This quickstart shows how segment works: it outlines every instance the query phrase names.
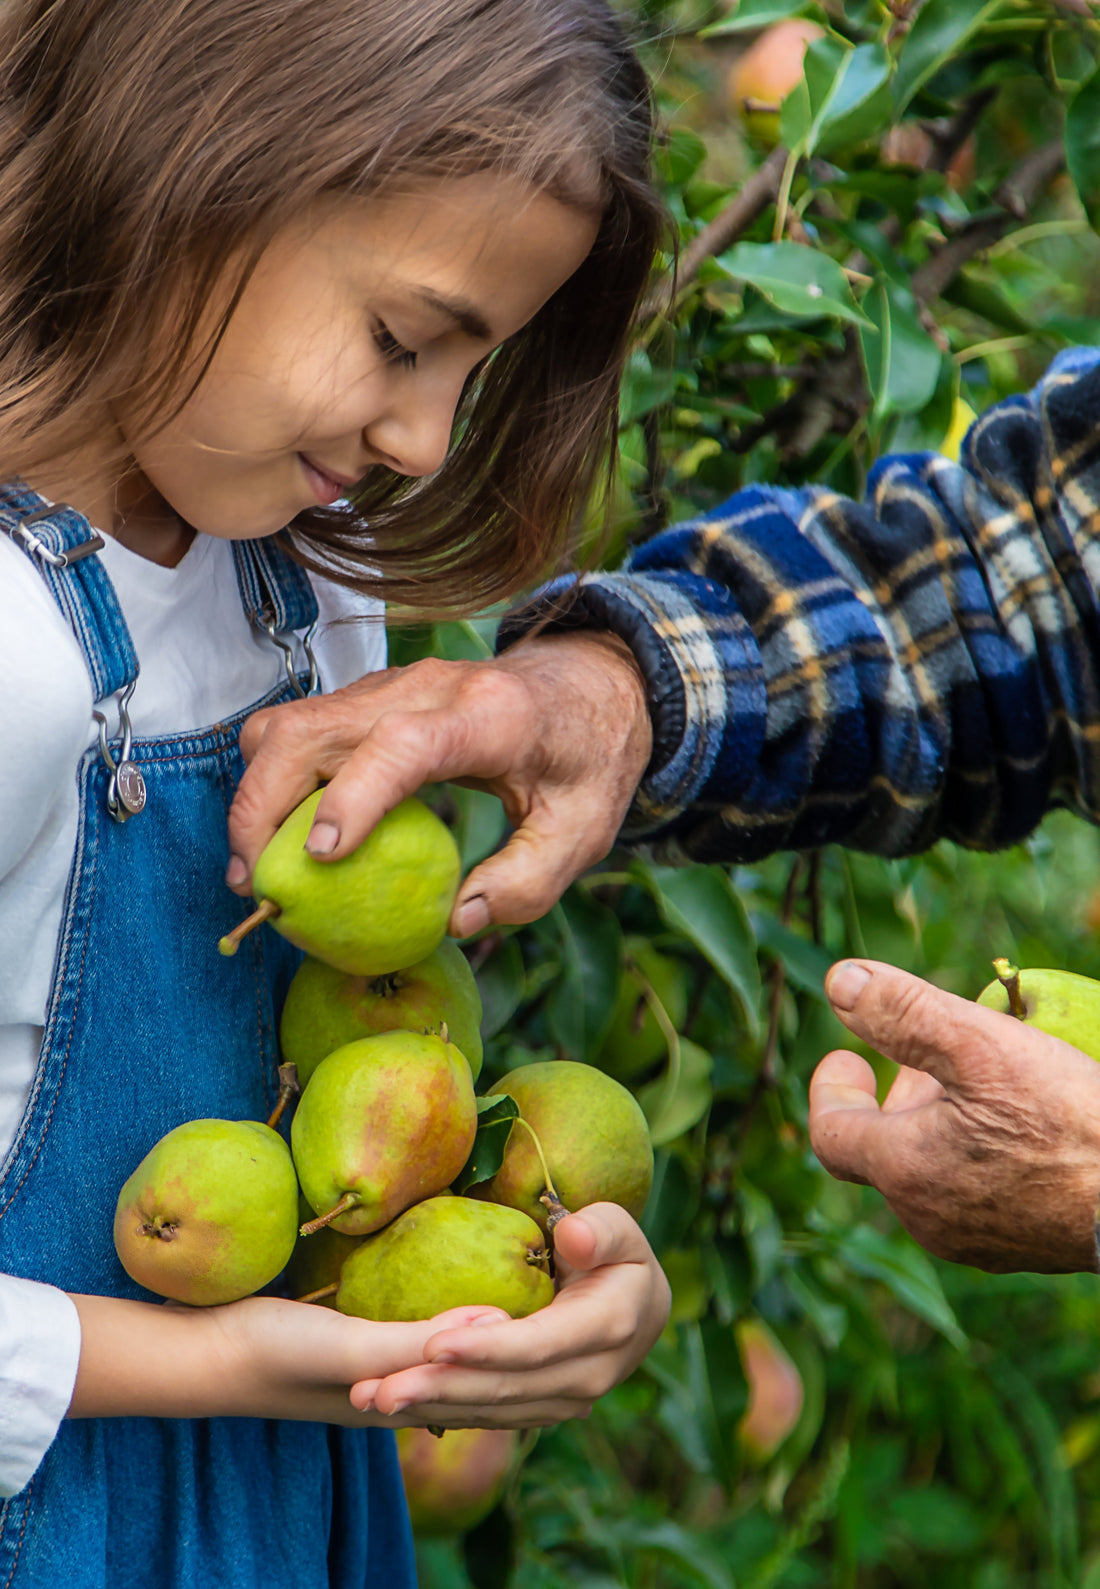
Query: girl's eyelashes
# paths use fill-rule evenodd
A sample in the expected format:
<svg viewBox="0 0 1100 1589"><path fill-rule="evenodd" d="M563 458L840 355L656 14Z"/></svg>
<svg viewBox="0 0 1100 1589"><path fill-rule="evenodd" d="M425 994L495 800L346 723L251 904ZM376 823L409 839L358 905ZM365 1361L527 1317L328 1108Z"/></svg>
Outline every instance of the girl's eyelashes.
<svg viewBox="0 0 1100 1589"><path fill-rule="evenodd" d="M387 363L395 364L407 369L415 368L417 360L417 353L401 344L382 321L376 321L373 332L374 341Z"/></svg>

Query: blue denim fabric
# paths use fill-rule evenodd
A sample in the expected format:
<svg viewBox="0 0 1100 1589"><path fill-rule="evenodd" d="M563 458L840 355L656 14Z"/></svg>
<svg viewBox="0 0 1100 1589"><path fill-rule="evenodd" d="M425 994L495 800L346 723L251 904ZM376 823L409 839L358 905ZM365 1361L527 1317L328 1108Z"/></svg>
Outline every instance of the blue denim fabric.
<svg viewBox="0 0 1100 1589"><path fill-rule="evenodd" d="M79 771L81 820L40 1063L19 1135L0 1173L0 1271L49 1282L71 1291L155 1300L126 1276L113 1249L112 1222L118 1188L150 1147L171 1127L200 1116L265 1119L276 1097L277 1015L299 954L268 928L251 936L233 960L218 955L217 939L246 909L224 886L227 811L243 765L237 741L243 714L206 732L132 745L149 793L145 811L121 827L106 812L108 771L97 752L88 753ZM399 1589L416 1584L406 1510L391 1433L247 1419L182 1420L116 1419L66 1422L27 1489L0 1507L0 1586L4 1589ZM173 1373L173 1364L149 1361L149 1376ZM119 651L129 644L124 627L116 628Z"/></svg>

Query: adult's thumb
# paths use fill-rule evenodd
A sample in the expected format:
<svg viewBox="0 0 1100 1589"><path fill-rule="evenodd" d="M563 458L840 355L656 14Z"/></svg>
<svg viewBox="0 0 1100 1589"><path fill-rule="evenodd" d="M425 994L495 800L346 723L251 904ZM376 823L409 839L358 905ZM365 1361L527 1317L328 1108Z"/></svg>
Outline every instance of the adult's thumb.
<svg viewBox="0 0 1100 1589"><path fill-rule="evenodd" d="M579 874L603 855L578 848L576 828L561 821L539 827L529 822L518 828L504 848L473 869L463 882L451 917L450 930L455 937L466 937L491 925L518 925L544 917Z"/></svg>

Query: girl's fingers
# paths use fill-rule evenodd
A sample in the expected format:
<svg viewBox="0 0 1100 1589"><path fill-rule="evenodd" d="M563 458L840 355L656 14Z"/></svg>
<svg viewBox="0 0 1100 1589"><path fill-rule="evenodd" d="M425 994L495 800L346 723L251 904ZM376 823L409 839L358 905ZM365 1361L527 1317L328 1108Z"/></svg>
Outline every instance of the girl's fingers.
<svg viewBox="0 0 1100 1589"><path fill-rule="evenodd" d="M588 1405L606 1393L622 1378L622 1359L616 1351L592 1354L546 1368L516 1372L502 1372L437 1364L422 1364L377 1380L371 1399L376 1410L391 1417L410 1407L436 1406L457 1407L476 1406L495 1410L538 1401L557 1401ZM367 1398L357 1396L358 1386L352 1389L352 1406L360 1406Z"/></svg>

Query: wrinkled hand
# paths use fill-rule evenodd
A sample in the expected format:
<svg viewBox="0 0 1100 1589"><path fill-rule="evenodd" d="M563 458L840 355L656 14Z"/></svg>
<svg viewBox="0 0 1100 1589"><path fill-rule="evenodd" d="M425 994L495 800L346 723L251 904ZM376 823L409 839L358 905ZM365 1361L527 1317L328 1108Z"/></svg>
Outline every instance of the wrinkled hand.
<svg viewBox="0 0 1100 1589"><path fill-rule="evenodd" d="M600 1202L566 1218L554 1229L555 1259L560 1289L551 1305L523 1320L485 1321L468 1327L437 1330L425 1344L425 1364L352 1386L351 1405L396 1417L401 1424L430 1424L448 1427L536 1427L587 1415L594 1401L631 1373L648 1353L667 1320L671 1298L666 1280L637 1224L617 1205Z"/></svg>
<svg viewBox="0 0 1100 1589"><path fill-rule="evenodd" d="M933 1254L995 1272L1072 1272L1097 1270L1094 1225L1100 1188L1100 1065L1072 1046L1012 1017L956 997L890 966L871 961L844 961L830 971L825 987L839 1019L868 1044L903 1066L880 1110L871 1065L851 1051L832 1052L818 1065L810 1089L810 1134L815 1153L833 1176L876 1186L911 1234Z"/></svg>
<svg viewBox="0 0 1100 1589"><path fill-rule="evenodd" d="M450 780L499 796L514 832L508 844L465 878L449 929L464 937L490 924L528 922L546 913L575 878L610 850L650 756L651 732L642 679L628 647L611 635L585 633L534 638L485 663L429 660L371 675L335 693L262 711L248 720L241 740L248 766L231 809L229 886L246 894L257 856L289 810L327 780L307 847L317 859L337 859L354 850L386 812L427 782Z"/></svg>

